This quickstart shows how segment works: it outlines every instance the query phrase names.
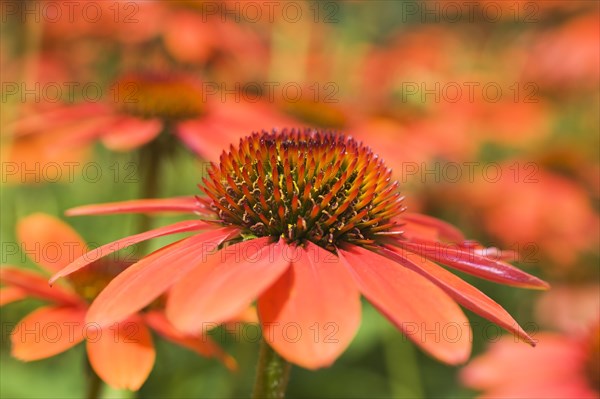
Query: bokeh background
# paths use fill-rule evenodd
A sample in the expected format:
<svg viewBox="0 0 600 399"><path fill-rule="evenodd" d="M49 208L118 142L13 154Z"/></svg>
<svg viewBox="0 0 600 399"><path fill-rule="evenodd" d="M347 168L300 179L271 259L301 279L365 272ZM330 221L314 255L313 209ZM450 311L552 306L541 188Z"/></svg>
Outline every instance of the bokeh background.
<svg viewBox="0 0 600 399"><path fill-rule="evenodd" d="M202 134L218 148L226 148L234 135L283 124L338 129L363 140L386 160L400 182L409 208L448 220L485 245L515 250L518 266L551 282L553 289L547 293L529 292L464 277L504 306L532 335L544 330L575 336L593 324L599 312L599 203L600 193L599 132L600 26L598 1L323 1L313 2L89 1L1 1L2 148L1 205L2 263L34 267L15 241L16 220L39 210L62 218L65 210L78 205L139 198L141 175L138 151L111 151L98 140L86 145L67 146L63 151L47 151L62 129L61 121L48 119L41 125L42 135L24 136L14 130L19 120L70 104L111 102L111 84L126 73L188 74L199 81L219 119L203 126ZM294 367L287 397L427 398L474 397L479 393L460 384L459 369L438 363L419 351L365 302L362 327L349 349L331 368L312 372ZM105 391L106 397L175 398L210 397L245 397L252 389L258 342L240 342L220 330L213 334L238 361L241 369L232 374L221 365L158 339L156 367L139 393ZM11 326L41 302L30 300L2 307L2 342L0 356L0 396L8 398L81 398L84 388L84 352L81 346L55 358L26 364L10 357L9 337ZM178 143L160 170L159 197L196 194L207 162L215 153L201 153ZM90 242L100 244L136 232L137 216L69 217L68 221ZM473 325L474 357L483 352L502 331L468 312ZM177 219L167 216L153 219L155 227ZM274 115L261 119L265 126L257 126L258 115ZM155 239L152 249L169 241Z"/></svg>

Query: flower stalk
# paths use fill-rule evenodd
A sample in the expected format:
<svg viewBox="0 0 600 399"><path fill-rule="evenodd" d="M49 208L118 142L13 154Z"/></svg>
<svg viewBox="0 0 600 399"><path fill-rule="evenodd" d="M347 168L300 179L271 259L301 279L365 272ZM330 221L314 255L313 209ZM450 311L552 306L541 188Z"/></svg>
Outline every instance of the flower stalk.
<svg viewBox="0 0 600 399"><path fill-rule="evenodd" d="M257 368L257 372L252 399L280 399L284 398L287 385L288 384L291 365L269 346L267 342L263 339L261 343Z"/></svg>
<svg viewBox="0 0 600 399"><path fill-rule="evenodd" d="M167 133L171 130L171 126L167 125L164 131L154 140L142 147L139 151L140 189L140 198L158 198L161 189L160 185L162 169L164 165L164 161L169 155L172 144ZM147 214L141 214L136 227L136 232L141 232L146 231L152 228L152 218ZM138 245L138 254L144 255L146 242Z"/></svg>
<svg viewBox="0 0 600 399"><path fill-rule="evenodd" d="M89 360L86 355L86 366L87 364L86 371L87 376L86 399L100 399L103 386L103 382L90 365Z"/></svg>

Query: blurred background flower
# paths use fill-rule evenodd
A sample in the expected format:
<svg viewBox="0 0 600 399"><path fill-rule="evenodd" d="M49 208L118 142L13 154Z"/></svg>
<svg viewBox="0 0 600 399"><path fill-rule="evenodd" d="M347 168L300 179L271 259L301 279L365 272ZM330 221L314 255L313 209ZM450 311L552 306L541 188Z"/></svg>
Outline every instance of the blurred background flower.
<svg viewBox="0 0 600 399"><path fill-rule="evenodd" d="M514 348L502 339L502 353L520 350L542 357L558 348L573 359L598 308L600 175L599 148L600 73L599 2L559 0L450 2L411 0L392 2L295 1L279 2L159 1L6 1L1 2L0 53L2 106L0 110L2 262L26 270L33 264L26 256L30 249L14 233L18 219L39 211L57 216L77 205L135 199L152 190L156 197L188 196L206 174L208 161L214 161L231 142L253 130L289 125L339 128L368 143L386 161L407 197L409 209L448 220L479 242L514 251L518 266L550 282L555 289L541 295L488 283L474 283L520 320L536 320L525 328L534 337L543 329L537 349ZM363 303L363 322L353 342L332 368L313 373L294 369L288 391L289 397L468 397L499 392L472 379L476 391L463 387L454 368L437 364L404 341L369 304ZM252 373L233 374L190 352L154 339L159 361L140 391L140 397L244 397L252 386ZM11 328L3 328L0 356L0 396L21 398L42 397L81 397L84 390L83 354L78 347L45 361L25 365L7 356ZM185 76L200 85L153 94L152 107L167 103L178 116L192 103L197 105L197 115L178 118L136 113L112 101L114 83L131 76L146 76L149 72L172 78ZM88 220L73 219L72 225L93 244L140 232L138 215L117 215ZM211 334L247 370L253 370L258 355L253 338L233 341L223 326ZM473 328L473 349L475 357L500 333L476 315L467 314ZM41 304L30 297L2 309L2 324L11 327ZM139 154L155 146L168 148L163 138L180 138L167 158L161 155L160 170L147 167ZM149 131L119 128L122 118L155 128ZM179 215L165 214L151 219L157 226L182 220ZM74 126L95 133L78 143L69 134ZM159 120L174 129L154 139ZM2 293L2 301L25 295L17 288ZM159 238L140 253L165 246L170 240ZM582 390L558 391L575 398ZM483 355L491 368L497 355ZM527 367L522 373L535 377L535 367ZM569 365L582 365L582 356Z"/></svg>

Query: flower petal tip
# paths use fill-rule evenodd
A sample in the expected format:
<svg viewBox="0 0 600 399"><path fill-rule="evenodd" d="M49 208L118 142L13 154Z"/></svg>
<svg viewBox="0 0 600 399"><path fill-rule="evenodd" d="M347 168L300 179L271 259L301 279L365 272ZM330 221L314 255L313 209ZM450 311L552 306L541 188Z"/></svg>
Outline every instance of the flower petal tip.
<svg viewBox="0 0 600 399"><path fill-rule="evenodd" d="M461 366L467 363L470 357L471 352L469 351L467 352L461 353L457 353L455 356L447 358L445 362L453 366Z"/></svg>
<svg viewBox="0 0 600 399"><path fill-rule="evenodd" d="M57 273L50 277L50 279L48 280L48 284L50 287L54 287L53 286L58 279L62 277L63 276L59 273Z"/></svg>
<svg viewBox="0 0 600 399"><path fill-rule="evenodd" d="M543 280L536 278L535 279L531 281L531 285L525 288L535 289L534 290L546 291L550 289L551 289L551 285L547 282Z"/></svg>
<svg viewBox="0 0 600 399"><path fill-rule="evenodd" d="M532 338L529 334L525 333L524 334L524 335L519 337L521 341L525 342L526 343L533 348L535 348L537 345L538 341Z"/></svg>
<svg viewBox="0 0 600 399"><path fill-rule="evenodd" d="M65 211L64 214L64 215L69 217L76 216L80 216L81 214L79 210L80 207L74 207L76 208L71 208Z"/></svg>
<svg viewBox="0 0 600 399"><path fill-rule="evenodd" d="M552 288L551 284L547 283L549 282L542 281L543 285L542 290L548 290Z"/></svg>
<svg viewBox="0 0 600 399"><path fill-rule="evenodd" d="M447 349L436 353L429 351L428 355L441 362L451 366L461 366L467 363L471 356L472 348L470 344L469 346L463 346L459 348Z"/></svg>
<svg viewBox="0 0 600 399"><path fill-rule="evenodd" d="M34 360L25 355L15 348L13 346L13 349L11 351L11 357L23 362L29 362Z"/></svg>

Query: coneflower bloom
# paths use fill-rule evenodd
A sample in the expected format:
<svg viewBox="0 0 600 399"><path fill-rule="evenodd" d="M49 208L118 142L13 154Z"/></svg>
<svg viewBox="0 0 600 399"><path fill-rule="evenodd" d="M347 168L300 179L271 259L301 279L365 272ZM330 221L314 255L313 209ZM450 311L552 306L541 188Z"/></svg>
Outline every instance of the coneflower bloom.
<svg viewBox="0 0 600 399"><path fill-rule="evenodd" d="M596 324L594 328L590 329L586 334L579 335L545 332L535 335L541 346L535 350L521 346L515 346L508 337L492 344L486 352L476 358L462 370L461 379L466 386L484 392L478 397L485 398L514 398L522 399L555 398L600 399L600 326Z"/></svg>
<svg viewBox="0 0 600 399"><path fill-rule="evenodd" d="M114 388L138 390L152 370L155 359L155 352L149 327L166 339L206 357L218 357L229 368L237 367L235 361L222 350L210 337L186 334L176 330L166 318L158 300L145 311L132 313L122 320L109 326L101 327L93 323L85 323L85 317L89 304L115 275L128 267L133 262L111 258L103 258L93 263L87 268L71 275L68 284L49 287L47 283L48 274L60 270L73 259L73 255L85 253L88 249L82 238L66 224L48 215L34 214L20 221L17 227L18 238L32 259L43 269L42 273L13 266L1 267L0 280L4 286L0 291L1 305L30 297L44 300L51 303L34 311L21 320L11 333L12 355L25 362L48 358L63 352L84 341L91 367L100 378Z"/></svg>
<svg viewBox="0 0 600 399"><path fill-rule="evenodd" d="M332 132L284 130L251 134L222 154L219 163L212 166L201 187L207 197L143 200L83 207L69 211L70 215L178 211L194 215L192 219L128 237L100 247L73 262L54 276L51 282L85 267L93 259L150 238L183 232L195 234L148 255L116 277L95 300L86 319L105 325L125 318L146 306L168 289L172 289L166 305L166 315L177 328L190 333L200 331L208 323L220 323L256 301L264 339L284 358L303 367L314 369L332 364L351 342L360 323L361 311L361 294L419 346L439 360L453 364L464 362L470 354L470 326L458 303L513 332L522 339L534 343L506 311L487 296L434 262L503 284L531 288L546 288L547 284L502 261L496 249L486 250L464 238L456 228L434 218L405 212L397 183L390 178L392 172L366 145Z"/></svg>
<svg viewBox="0 0 600 399"><path fill-rule="evenodd" d="M181 73L140 72L123 75L108 89L102 101L65 105L22 118L8 127L18 137L46 135L52 133L52 141L48 143L47 152L56 153L99 140L109 149L117 151L129 151L140 147L158 138L162 132L171 133L203 157L217 159L223 147L241 137L250 129L259 127L268 121L277 124L286 120L280 118L265 104L233 101L235 95L222 96L215 87L205 85L197 78Z"/></svg>

